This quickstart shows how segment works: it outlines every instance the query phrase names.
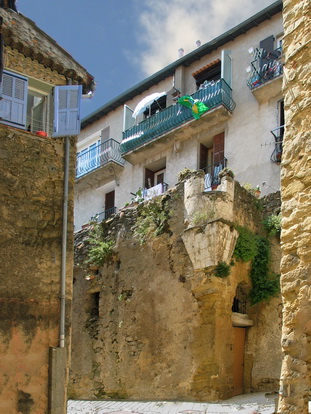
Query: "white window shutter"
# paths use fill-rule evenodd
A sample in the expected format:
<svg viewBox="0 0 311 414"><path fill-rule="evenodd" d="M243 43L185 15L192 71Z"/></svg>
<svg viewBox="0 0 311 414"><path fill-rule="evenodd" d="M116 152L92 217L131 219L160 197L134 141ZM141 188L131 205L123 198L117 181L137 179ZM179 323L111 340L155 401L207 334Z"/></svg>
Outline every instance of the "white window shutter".
<svg viewBox="0 0 311 414"><path fill-rule="evenodd" d="M27 78L13 73L4 71L3 73L0 94L1 92L0 111L1 122L10 125L20 128L26 129L27 98L27 94L28 82Z"/></svg>
<svg viewBox="0 0 311 414"><path fill-rule="evenodd" d="M232 71L231 54L231 50L222 50L221 57L221 78L225 80L225 82L230 86L228 87L232 87Z"/></svg>
<svg viewBox="0 0 311 414"><path fill-rule="evenodd" d="M73 135L78 135L80 132L80 109L82 94L82 85L69 85L67 86L56 86L54 89L54 131L52 136L55 137Z"/></svg>
<svg viewBox="0 0 311 414"><path fill-rule="evenodd" d="M124 104L123 124L123 132L128 129L134 126L135 122L135 120L132 116L133 112L134 112L131 108Z"/></svg>

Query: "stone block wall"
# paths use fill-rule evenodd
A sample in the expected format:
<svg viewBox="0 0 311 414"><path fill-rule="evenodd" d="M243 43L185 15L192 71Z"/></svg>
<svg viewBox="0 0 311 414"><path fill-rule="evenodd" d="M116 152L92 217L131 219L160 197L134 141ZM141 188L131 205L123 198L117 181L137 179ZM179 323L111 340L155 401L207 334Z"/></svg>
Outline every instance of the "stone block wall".
<svg viewBox="0 0 311 414"><path fill-rule="evenodd" d="M59 305L61 262L62 222L64 163L64 139L55 139L41 138L30 133L0 125L0 168L1 172L0 189L1 233L0 262L0 300L1 304L0 327L0 412L14 414L40 414L48 412L49 366L49 347L58 347L59 325ZM73 191L75 156L75 143L72 139L71 147L69 212L66 297L67 307L67 335L69 332L68 316L70 315L73 253ZM65 344L68 350L70 341Z"/></svg>
<svg viewBox="0 0 311 414"><path fill-rule="evenodd" d="M181 182L160 199L170 216L165 232L141 245L138 239L133 236L133 227L137 221L137 208L126 209L104 224L105 232L116 242L112 260L95 271L84 273L83 266L77 266L74 273L73 330L72 365L69 398L78 399L122 399L155 400L172 399L202 401L226 398L234 394L234 328L232 322L232 304L238 286L243 286L247 292L251 286L249 275L250 264L236 262L227 278L216 277L213 273L218 257L211 255L212 266L204 253L198 266L192 252L211 249L209 236L218 222L229 229L235 224L246 226L251 223L251 230L261 233L262 214L255 199L236 183L222 183L222 188L227 188L228 192L202 193L203 177L196 173L185 183ZM254 324L248 328L245 353L244 389L248 391L273 391L277 389L280 370L280 297L253 307L247 304L249 314ZM81 265L87 248L87 229L76 234L76 262ZM215 237L213 251L224 249L224 240ZM231 213L232 222L220 219L220 211ZM191 229L195 230L192 236L184 244L184 236ZM279 271L276 259L274 271ZM197 221L192 219L198 211ZM230 257L225 256L229 263Z"/></svg>
<svg viewBox="0 0 311 414"><path fill-rule="evenodd" d="M309 48L311 28L310 18L311 12L311 3L307 0L284 0L283 18L284 26L284 37L283 44L285 55L285 62L283 86L285 98L285 117L286 123L282 161L281 183L282 205L282 231L281 238L282 244L281 285L284 307L283 318L282 341L283 357L280 392L279 413L308 413L307 403L311 398L311 249L311 176L310 172L311 166L310 107L310 52Z"/></svg>
<svg viewBox="0 0 311 414"><path fill-rule="evenodd" d="M26 57L21 53L15 49L10 48L12 47L6 46L4 53L4 63L5 69L12 70L21 73L26 76L41 80L41 81L46 82L52 85L66 85L67 81L65 76L58 73L57 71L50 68L46 68L43 64L29 57Z"/></svg>

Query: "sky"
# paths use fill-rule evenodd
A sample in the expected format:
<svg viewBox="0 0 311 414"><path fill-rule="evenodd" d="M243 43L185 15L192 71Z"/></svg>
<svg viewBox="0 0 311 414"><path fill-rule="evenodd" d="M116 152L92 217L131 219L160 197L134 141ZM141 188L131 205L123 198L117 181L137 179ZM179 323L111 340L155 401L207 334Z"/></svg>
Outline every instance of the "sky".
<svg viewBox="0 0 311 414"><path fill-rule="evenodd" d="M197 40L204 44L243 21L274 2L274 0L17 0L16 4L19 11L32 20L68 52L94 77L97 85L94 97L90 100L82 100L82 116L85 117L158 70L178 59L178 50L183 47L185 55L195 49Z"/></svg>

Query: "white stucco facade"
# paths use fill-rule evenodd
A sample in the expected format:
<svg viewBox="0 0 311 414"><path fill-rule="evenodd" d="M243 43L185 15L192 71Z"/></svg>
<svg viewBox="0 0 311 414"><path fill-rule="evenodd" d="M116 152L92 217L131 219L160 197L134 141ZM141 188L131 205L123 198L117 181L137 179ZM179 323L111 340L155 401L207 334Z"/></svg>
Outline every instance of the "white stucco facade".
<svg viewBox="0 0 311 414"><path fill-rule="evenodd" d="M238 181L242 184L248 183L254 186L260 185L263 195L280 188L280 165L270 161L270 157L275 147L275 140L270 131L280 126L280 102L282 98L281 83L282 75L251 91L246 83L248 75L246 69L253 57L248 53L251 47L258 48L261 40L273 35L278 40L282 34L282 14L278 12L219 47L210 49L204 56L194 57L191 63L186 65L176 63L170 74L156 84L151 86L147 78L145 90L125 101L125 104L132 109L146 96L156 92L167 92L167 104L171 103L172 99L169 93L173 86L179 90L182 95L194 93L197 88L194 74L206 66L222 59L222 50L229 51L231 59L232 97L236 104L235 110L229 111L219 106L207 112L198 120L192 119L178 127L151 140L124 154L124 166L111 162L94 172L90 172L80 177L76 182L75 199L75 230L79 230L92 216L105 210L105 194L114 190L115 206L117 210L123 207L140 187L144 187L146 181L145 174L146 169L150 169L154 172L165 169L165 181L171 188L176 182L178 173L186 167L195 170L200 168L200 144L211 149L214 137L218 134L224 133L224 155L227 160L227 166L233 170ZM102 130L109 128L109 138L122 143L123 118L124 104L120 105L103 113L99 110L98 118L89 123L83 128L78 140L77 148L79 152L100 140ZM223 38L228 40L229 36Z"/></svg>

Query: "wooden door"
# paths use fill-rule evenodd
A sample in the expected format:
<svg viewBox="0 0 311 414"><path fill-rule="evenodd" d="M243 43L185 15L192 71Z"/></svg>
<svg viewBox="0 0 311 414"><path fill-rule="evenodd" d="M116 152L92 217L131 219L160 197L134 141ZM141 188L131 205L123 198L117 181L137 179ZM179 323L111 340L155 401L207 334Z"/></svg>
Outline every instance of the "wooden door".
<svg viewBox="0 0 311 414"><path fill-rule="evenodd" d="M234 387L233 391L233 395L238 395L243 393L243 388L244 366L244 356L245 336L246 328L235 327L233 328L234 332L233 353L233 383Z"/></svg>
<svg viewBox="0 0 311 414"><path fill-rule="evenodd" d="M111 209L114 208L115 200L115 191L111 191L111 192L105 194L105 209L106 211Z"/></svg>
<svg viewBox="0 0 311 414"><path fill-rule="evenodd" d="M224 133L217 134L219 135L214 136L213 147L213 164L218 164L223 162L224 156Z"/></svg>

